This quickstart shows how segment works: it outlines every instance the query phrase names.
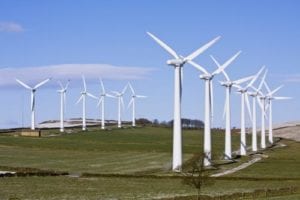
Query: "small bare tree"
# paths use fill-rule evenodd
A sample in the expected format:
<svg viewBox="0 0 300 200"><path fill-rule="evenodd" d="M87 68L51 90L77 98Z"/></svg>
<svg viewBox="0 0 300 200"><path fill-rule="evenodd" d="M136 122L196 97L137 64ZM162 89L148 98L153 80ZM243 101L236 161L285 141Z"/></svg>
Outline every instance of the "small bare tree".
<svg viewBox="0 0 300 200"><path fill-rule="evenodd" d="M190 168L186 174L185 173L185 178L183 179L183 183L191 186L197 189L197 199L200 200L201 196L200 197L201 191L201 190L205 184L205 186L211 185L214 183L214 179L209 177L209 173L207 169L206 170L203 164L204 156L202 155L199 159L199 154L198 156L194 156L186 165L189 169Z"/></svg>

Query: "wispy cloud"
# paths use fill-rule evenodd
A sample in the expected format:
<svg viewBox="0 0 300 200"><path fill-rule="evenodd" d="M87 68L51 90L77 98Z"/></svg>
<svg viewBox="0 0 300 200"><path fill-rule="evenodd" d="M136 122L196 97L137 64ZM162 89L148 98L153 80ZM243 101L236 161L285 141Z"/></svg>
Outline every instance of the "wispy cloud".
<svg viewBox="0 0 300 200"><path fill-rule="evenodd" d="M22 32L24 31L24 27L23 29L22 25L19 24L14 22L5 22L1 21L3 22L0 21L0 32Z"/></svg>
<svg viewBox="0 0 300 200"><path fill-rule="evenodd" d="M100 77L111 80L129 80L144 79L148 77L153 70L153 68L133 67L120 66L116 66L105 64L61 64L59 65L55 65L36 67L10 68L6 68L0 69L1 78L0 81L0 86L16 85L15 78L18 78L26 82L31 83L35 83L42 79L51 77L56 80L64 80L68 79L75 80L81 79L81 75L83 75L88 79L97 79Z"/></svg>
<svg viewBox="0 0 300 200"><path fill-rule="evenodd" d="M278 75L273 75L273 77L278 78L279 78L284 82L296 83L300 83L300 74L288 74L282 75L276 74Z"/></svg>

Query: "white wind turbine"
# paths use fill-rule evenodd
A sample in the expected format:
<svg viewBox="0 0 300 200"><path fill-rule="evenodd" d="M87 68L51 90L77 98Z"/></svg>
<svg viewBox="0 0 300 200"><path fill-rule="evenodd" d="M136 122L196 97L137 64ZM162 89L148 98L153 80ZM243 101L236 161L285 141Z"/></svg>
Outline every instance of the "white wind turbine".
<svg viewBox="0 0 300 200"><path fill-rule="evenodd" d="M243 78L238 80L232 81L229 77L225 70L222 70L223 75L224 74L226 81L222 81L220 82L222 86L224 86L226 91L226 95L224 107L223 118L225 117L226 122L225 135L225 150L224 155L225 159L230 159L232 158L231 139L231 109L230 100L231 88L235 86L251 80L254 76L251 76ZM221 65L212 57L214 61L218 67L221 67Z"/></svg>
<svg viewBox="0 0 300 200"><path fill-rule="evenodd" d="M140 95L136 95L134 90L131 84L130 83L128 84L130 89L132 93L130 103L129 101L128 107L132 106L132 126L134 127L136 126L135 121L135 99L138 98L146 98L146 96Z"/></svg>
<svg viewBox="0 0 300 200"><path fill-rule="evenodd" d="M124 105L123 96L125 93L128 86L128 83L123 89L121 92L113 91L111 92L114 93L115 96L114 97L118 99L118 126L117 124L118 128L120 128L122 127L121 116L121 108L122 106L124 110Z"/></svg>
<svg viewBox="0 0 300 200"><path fill-rule="evenodd" d="M98 99L98 98L91 94L87 92L85 77L83 75L82 77L84 89L81 93L81 94L77 102L75 103L78 104L82 99L82 107L83 105L82 110L83 108L82 113L82 130L85 131L86 129L86 96L93 97L91 98L97 99Z"/></svg>
<svg viewBox="0 0 300 200"><path fill-rule="evenodd" d="M268 71L266 70L262 78L258 88L256 88L253 86L250 87L255 90L253 91L255 92L248 92L248 93L252 98L252 151L257 151L257 129L256 120L256 104L257 98L259 95L267 73Z"/></svg>
<svg viewBox="0 0 300 200"><path fill-rule="evenodd" d="M105 129L105 97L110 97L114 98L115 97L111 95L106 93L104 85L102 79L100 79L101 89L102 87L102 94L101 92L100 96L97 106L100 106L101 103L101 129Z"/></svg>
<svg viewBox="0 0 300 200"><path fill-rule="evenodd" d="M178 55L174 50L151 33L147 32L148 35L153 39L174 58L167 61L167 64L173 66L175 70L174 77L174 106L173 129L173 150L172 171L181 171L182 163L182 135L181 114L181 105L182 83L182 69L185 63L192 60L202 53L220 39L220 37L217 37L203 46L198 49L189 55L185 57Z"/></svg>
<svg viewBox="0 0 300 200"><path fill-rule="evenodd" d="M260 146L263 150L264 149L266 148L265 133L265 126L266 110L266 100L267 96L265 95L264 95L261 91L255 90L259 92L259 96L257 98L259 105L261 109L261 142Z"/></svg>
<svg viewBox="0 0 300 200"><path fill-rule="evenodd" d="M269 109L269 131L268 140L270 144L273 144L273 138L272 121L272 101L275 100L284 100L291 99L291 97L287 97L273 96L277 91L283 87L283 85L282 85L278 87L272 91L270 89L266 82L264 82L264 84L268 92L267 96L266 94L267 100L267 109Z"/></svg>
<svg viewBox="0 0 300 200"><path fill-rule="evenodd" d="M211 120L213 116L212 114L213 112L213 86L212 81L215 75L216 75L222 72L225 68L229 66L229 64L233 62L238 56L241 52L242 51L239 51L227 61L222 65L218 65L218 69L216 70L212 73L207 72L204 68L192 61L187 61L193 66L200 71L204 73L203 74L199 76L199 77L205 81L205 108L204 106L205 112L204 133L204 160L203 162L204 166L210 166L211 164ZM215 61L216 61L213 57L211 58Z"/></svg>
<svg viewBox="0 0 300 200"><path fill-rule="evenodd" d="M17 82L27 89L31 91L31 130L35 130L35 93L37 89L46 83L50 80L52 79L50 78L47 79L39 83L33 87L31 87L26 84L18 79L16 79Z"/></svg>
<svg viewBox="0 0 300 200"><path fill-rule="evenodd" d="M238 91L241 95L241 132L240 153L242 155L246 155L247 149L246 143L246 139L245 120L245 101L246 103L246 104L251 121L252 119L250 105L247 90L248 92L249 87L251 87L258 77L263 70L264 68L263 66L259 71L254 77L249 84L245 85L247 86L243 88L240 86L236 85L235 87L239 88L238 89Z"/></svg>
<svg viewBox="0 0 300 200"><path fill-rule="evenodd" d="M58 82L61 88L62 89L58 90L57 91L60 95L60 132L64 132L64 116L66 101L66 92L70 81L68 79L67 85L66 83L65 88L60 81Z"/></svg>

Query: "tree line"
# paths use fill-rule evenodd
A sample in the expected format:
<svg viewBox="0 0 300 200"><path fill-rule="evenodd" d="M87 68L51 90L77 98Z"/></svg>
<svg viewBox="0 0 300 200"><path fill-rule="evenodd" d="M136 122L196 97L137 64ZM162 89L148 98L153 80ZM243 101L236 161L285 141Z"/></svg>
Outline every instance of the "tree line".
<svg viewBox="0 0 300 200"><path fill-rule="evenodd" d="M136 123L140 125L150 125L155 126L168 127L172 127L173 125L173 120L167 121L160 121L157 119L151 120L144 118L138 118L140 119L136 119ZM204 128L204 122L200 120L196 119L194 119L182 118L181 120L183 129L184 128L193 129L197 129Z"/></svg>

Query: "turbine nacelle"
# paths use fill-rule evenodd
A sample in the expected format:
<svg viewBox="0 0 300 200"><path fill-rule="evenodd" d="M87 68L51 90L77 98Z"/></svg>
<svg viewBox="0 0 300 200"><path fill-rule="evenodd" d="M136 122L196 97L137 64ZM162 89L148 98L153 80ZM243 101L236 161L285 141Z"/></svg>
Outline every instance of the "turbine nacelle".
<svg viewBox="0 0 300 200"><path fill-rule="evenodd" d="M203 74L199 76L201 80L202 79L207 80L212 80L214 76L215 75L209 74Z"/></svg>
<svg viewBox="0 0 300 200"><path fill-rule="evenodd" d="M231 87L234 83L231 81L220 81L220 84L223 86L227 87Z"/></svg>
<svg viewBox="0 0 300 200"><path fill-rule="evenodd" d="M173 59L167 60L166 64L167 62L167 65L171 65L176 67L181 66L186 62L182 59L180 58L176 59Z"/></svg>

